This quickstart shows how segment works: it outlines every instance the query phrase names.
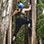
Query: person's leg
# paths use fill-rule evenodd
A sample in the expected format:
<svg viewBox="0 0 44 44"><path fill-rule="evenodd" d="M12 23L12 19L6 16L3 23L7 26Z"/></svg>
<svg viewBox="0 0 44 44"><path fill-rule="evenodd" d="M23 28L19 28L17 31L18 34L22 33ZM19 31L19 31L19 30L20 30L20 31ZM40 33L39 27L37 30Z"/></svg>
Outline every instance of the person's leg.
<svg viewBox="0 0 44 44"><path fill-rule="evenodd" d="M32 20L30 19L22 18L23 22L23 24L27 24L29 28L30 27L32 26Z"/></svg>
<svg viewBox="0 0 44 44"><path fill-rule="evenodd" d="M15 40L17 34L21 26L22 25L18 24L16 26L15 32L14 30L13 40Z"/></svg>
<svg viewBox="0 0 44 44"><path fill-rule="evenodd" d="M32 20L30 18L29 20L27 19L28 26L29 28L32 27Z"/></svg>
<svg viewBox="0 0 44 44"><path fill-rule="evenodd" d="M25 18L21 18L22 20L21 21L23 26L23 24L27 24L26 29L27 32L29 32L28 27L30 27L30 21Z"/></svg>
<svg viewBox="0 0 44 44"><path fill-rule="evenodd" d="M30 27L30 23L29 22L28 27Z"/></svg>
<svg viewBox="0 0 44 44"><path fill-rule="evenodd" d="M30 26L30 22L32 21L28 21L28 20L24 18L20 18L20 20L18 19L16 25L17 23L15 31L13 38L14 41L16 37L17 32L18 34L19 28L22 26L20 25L27 24L28 24L29 28ZM19 23L18 21L19 20Z"/></svg>
<svg viewBox="0 0 44 44"><path fill-rule="evenodd" d="M30 19L22 18L22 24L27 24L26 31L30 33L31 34L32 22L32 20Z"/></svg>
<svg viewBox="0 0 44 44"><path fill-rule="evenodd" d="M32 25L32 21L33 20L29 19L24 18L24 24L27 24L27 29L26 27L27 32L31 32L30 29L31 31Z"/></svg>
<svg viewBox="0 0 44 44"><path fill-rule="evenodd" d="M22 25L22 19L18 19L16 23L16 27L13 37L13 43L16 38L16 36L19 30Z"/></svg>
<svg viewBox="0 0 44 44"><path fill-rule="evenodd" d="M30 18L29 21L27 19L28 25L29 36L31 37L32 33L32 20Z"/></svg>

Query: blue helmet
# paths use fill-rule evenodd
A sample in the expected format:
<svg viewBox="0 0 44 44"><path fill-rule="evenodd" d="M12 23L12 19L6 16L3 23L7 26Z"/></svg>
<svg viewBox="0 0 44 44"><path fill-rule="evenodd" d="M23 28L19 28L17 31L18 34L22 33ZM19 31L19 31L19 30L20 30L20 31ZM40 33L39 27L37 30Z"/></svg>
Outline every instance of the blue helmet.
<svg viewBox="0 0 44 44"><path fill-rule="evenodd" d="M18 8L23 8L23 4L21 3L19 3L18 6Z"/></svg>

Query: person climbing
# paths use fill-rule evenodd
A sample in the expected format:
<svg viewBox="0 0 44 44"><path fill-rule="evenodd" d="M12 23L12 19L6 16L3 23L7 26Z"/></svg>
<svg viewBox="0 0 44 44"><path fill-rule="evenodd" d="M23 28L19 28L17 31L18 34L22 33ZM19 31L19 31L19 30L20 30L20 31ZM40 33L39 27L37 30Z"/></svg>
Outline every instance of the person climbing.
<svg viewBox="0 0 44 44"><path fill-rule="evenodd" d="M20 28L23 24L27 24L28 26L29 27L30 27L32 22L31 19L27 20L24 16L26 11L27 12L31 10L31 5L29 3L29 8L23 8L23 3L19 2L17 6L18 6L18 9L13 12L12 16L14 16L15 14L16 19L15 20L16 26L14 34L12 40L12 42L13 44L16 38L16 36Z"/></svg>

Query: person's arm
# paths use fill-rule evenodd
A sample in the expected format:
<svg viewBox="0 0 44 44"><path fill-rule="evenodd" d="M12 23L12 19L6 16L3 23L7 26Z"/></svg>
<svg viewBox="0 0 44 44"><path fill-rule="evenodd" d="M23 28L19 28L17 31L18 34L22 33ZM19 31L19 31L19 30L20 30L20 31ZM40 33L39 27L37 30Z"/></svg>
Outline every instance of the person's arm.
<svg viewBox="0 0 44 44"><path fill-rule="evenodd" d="M24 11L28 11L27 12L31 10L31 5L29 5L29 8L24 8Z"/></svg>
<svg viewBox="0 0 44 44"><path fill-rule="evenodd" d="M17 10L15 10L12 15L13 17L17 12Z"/></svg>

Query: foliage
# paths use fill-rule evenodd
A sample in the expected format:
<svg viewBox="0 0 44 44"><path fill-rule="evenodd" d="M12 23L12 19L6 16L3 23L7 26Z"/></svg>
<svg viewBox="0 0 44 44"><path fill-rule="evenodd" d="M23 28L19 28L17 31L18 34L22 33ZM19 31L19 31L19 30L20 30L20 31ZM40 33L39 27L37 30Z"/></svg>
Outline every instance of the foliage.
<svg viewBox="0 0 44 44"><path fill-rule="evenodd" d="M43 0L40 0L39 3L40 4L37 4L38 11L37 16L38 14L37 23L37 36L40 36L41 34L42 38L44 38L44 15L43 11L44 7L42 1ZM44 44L44 42L42 43ZM43 41L44 41L44 40L43 40Z"/></svg>

